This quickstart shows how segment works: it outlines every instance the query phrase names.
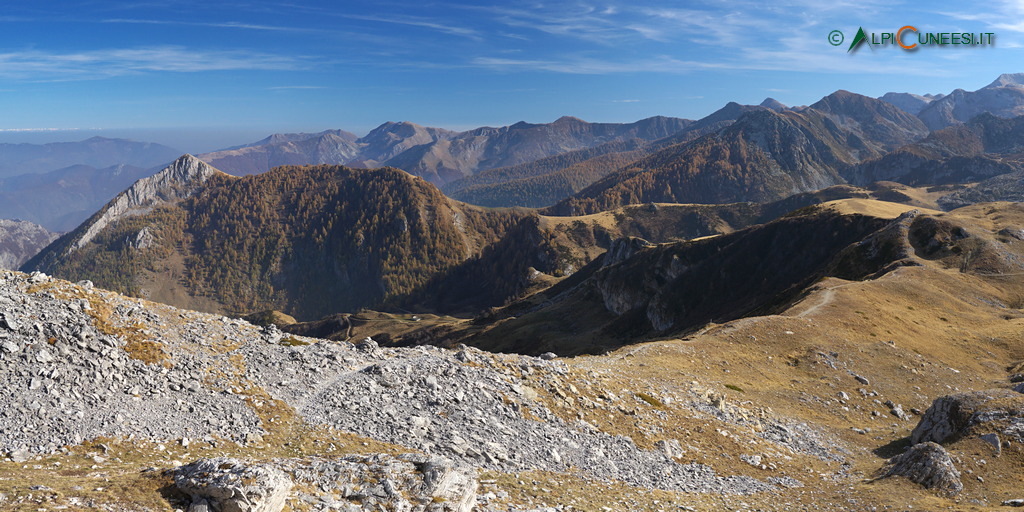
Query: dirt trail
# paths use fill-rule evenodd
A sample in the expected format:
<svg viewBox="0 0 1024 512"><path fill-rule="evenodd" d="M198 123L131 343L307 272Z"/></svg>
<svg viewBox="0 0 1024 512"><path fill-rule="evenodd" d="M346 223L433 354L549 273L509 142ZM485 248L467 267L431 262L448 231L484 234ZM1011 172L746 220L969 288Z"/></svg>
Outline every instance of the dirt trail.
<svg viewBox="0 0 1024 512"><path fill-rule="evenodd" d="M832 303L836 294L836 290L855 284L851 282L841 284L823 289L819 288L820 293L814 294L810 294L803 300L797 304L801 306L809 299L813 298L817 300L817 303L795 314L786 314L783 316L790 316L798 318L802 318L810 316L816 313L822 308Z"/></svg>

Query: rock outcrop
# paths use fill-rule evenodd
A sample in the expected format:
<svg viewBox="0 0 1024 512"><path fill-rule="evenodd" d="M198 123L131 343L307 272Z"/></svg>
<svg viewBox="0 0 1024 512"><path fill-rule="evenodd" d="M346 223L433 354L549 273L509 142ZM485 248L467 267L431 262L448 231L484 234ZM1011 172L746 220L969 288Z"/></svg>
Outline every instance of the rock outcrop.
<svg viewBox="0 0 1024 512"><path fill-rule="evenodd" d="M174 470L175 487L192 498L191 510L197 509L205 503L209 504L214 512L281 512L293 484L290 478L280 470L265 464L246 464L238 460L227 458L199 459Z"/></svg>
<svg viewBox="0 0 1024 512"><path fill-rule="evenodd" d="M468 467L458 467L443 458L412 454L394 456L377 453L373 455L352 455L334 459L279 459L265 463L256 463L227 458L201 459L172 470L176 487L190 498L189 512L200 512L205 506L212 512L280 512L289 497L301 502L319 503L320 509L349 511L394 510L433 512L471 512L476 503L478 484L475 470Z"/></svg>
<svg viewBox="0 0 1024 512"><path fill-rule="evenodd" d="M619 263L626 260L644 248L654 247L655 245L639 237L625 237L613 241L601 261L601 267L607 267Z"/></svg>
<svg viewBox="0 0 1024 512"><path fill-rule="evenodd" d="M959 494L963 489L960 473L955 467L949 453L940 445L932 442L924 442L913 446L904 453L890 459L877 475L878 479L901 476L925 487L949 495Z"/></svg>
<svg viewBox="0 0 1024 512"><path fill-rule="evenodd" d="M911 442L915 444L926 442L942 443L957 439L969 433L975 428L1000 429L1005 433L1020 435L1024 420L1024 395L1008 389L993 389L945 396L936 399L923 416L911 435Z"/></svg>

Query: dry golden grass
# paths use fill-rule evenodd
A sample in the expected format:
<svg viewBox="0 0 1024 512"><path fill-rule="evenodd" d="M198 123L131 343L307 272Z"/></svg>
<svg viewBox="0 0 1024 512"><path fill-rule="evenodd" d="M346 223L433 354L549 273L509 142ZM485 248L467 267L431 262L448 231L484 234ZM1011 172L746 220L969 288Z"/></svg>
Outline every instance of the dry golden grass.
<svg viewBox="0 0 1024 512"><path fill-rule="evenodd" d="M923 213L930 214L942 213L938 210L922 208L921 207L868 199L852 198L854 199L844 199L827 202L822 204L822 207L836 212L842 214L859 214L882 218L892 219L897 217L908 211L917 209Z"/></svg>

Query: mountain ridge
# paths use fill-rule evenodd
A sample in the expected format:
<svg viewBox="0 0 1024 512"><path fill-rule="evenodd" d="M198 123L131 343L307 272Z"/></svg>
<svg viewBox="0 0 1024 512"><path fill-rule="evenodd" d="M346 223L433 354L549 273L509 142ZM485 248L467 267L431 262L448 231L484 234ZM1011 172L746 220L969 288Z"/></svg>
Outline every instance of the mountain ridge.
<svg viewBox="0 0 1024 512"><path fill-rule="evenodd" d="M352 141L323 132L310 139L299 140L295 137L280 137L281 142L273 142L274 136L264 139L269 143L198 155L202 159L227 172L240 175L264 172L277 165L312 164L342 164L360 167L394 166L438 184L443 184L486 169L521 164L575 149L584 149L607 142L628 138L657 139L672 134L690 124L688 120L657 116L630 123L590 123L565 115L554 122L543 124L518 123L503 127L482 127L462 132L420 126L409 122L386 122L362 137Z"/></svg>

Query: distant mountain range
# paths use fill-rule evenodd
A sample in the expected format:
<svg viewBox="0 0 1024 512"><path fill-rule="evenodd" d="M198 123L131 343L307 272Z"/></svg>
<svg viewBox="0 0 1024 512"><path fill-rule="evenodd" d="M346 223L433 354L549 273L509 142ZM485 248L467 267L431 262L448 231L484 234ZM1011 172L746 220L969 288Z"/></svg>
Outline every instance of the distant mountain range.
<svg viewBox="0 0 1024 512"><path fill-rule="evenodd" d="M966 123L978 115L986 112L1001 117L1013 117L1024 115L1024 73L1002 75L990 84L973 92L957 89L949 94L929 102L917 114L929 129L936 130L957 124Z"/></svg>
<svg viewBox="0 0 1024 512"><path fill-rule="evenodd" d="M728 127L690 142L671 145L609 175L552 208L550 212L562 215L586 214L624 205L647 202L720 203L744 201L767 202L781 199L795 193L813 191L846 182L841 173L848 167L925 136L928 131L918 119L885 102L843 91L839 91L800 111L775 111L763 108L745 113Z"/></svg>
<svg viewBox="0 0 1024 512"><path fill-rule="evenodd" d="M94 137L83 141L42 144L0 144L0 219L23 219L43 226L51 231L67 231L73 229L109 200L137 180L152 174L180 156L181 151L155 143L98 137Z"/></svg>
<svg viewBox="0 0 1024 512"><path fill-rule="evenodd" d="M384 123L360 139L348 132L332 131L309 135L299 134L275 135L248 146L198 155L201 159L230 174L243 175L262 173L278 165L334 164L368 168L384 166L396 167L437 184L444 184L489 169L521 164L570 151L589 148L606 143L632 139L655 140L677 133L693 122L688 120L664 117L655 117L627 124L605 123L589 123L573 117L562 117L554 122L545 124L518 123L500 128L483 127L463 132L424 127L410 122Z"/></svg>
<svg viewBox="0 0 1024 512"><path fill-rule="evenodd" d="M0 179L0 218L19 218L34 222L54 231L65 232L75 228L113 197L138 180L151 175L159 169L138 167L124 164L120 164L100 169L86 165L77 165L44 173L25 174Z"/></svg>
<svg viewBox="0 0 1024 512"><path fill-rule="evenodd" d="M47 172L78 165L84 165L100 169L118 165L124 165L145 168L164 165L181 155L181 151L155 143L100 137L95 137L79 142L62 142L43 144L0 144L0 178L26 174Z"/></svg>
<svg viewBox="0 0 1024 512"><path fill-rule="evenodd" d="M750 106L731 102L720 109L700 120L688 123L686 127L666 137L652 141L637 139L608 143L586 149L568 152L524 164L487 170L442 186L442 190L451 197L474 204L485 206L517 206L544 207L570 196L607 175L663 148L693 140L703 135L715 132L729 125L745 113L764 109L758 106Z"/></svg>

